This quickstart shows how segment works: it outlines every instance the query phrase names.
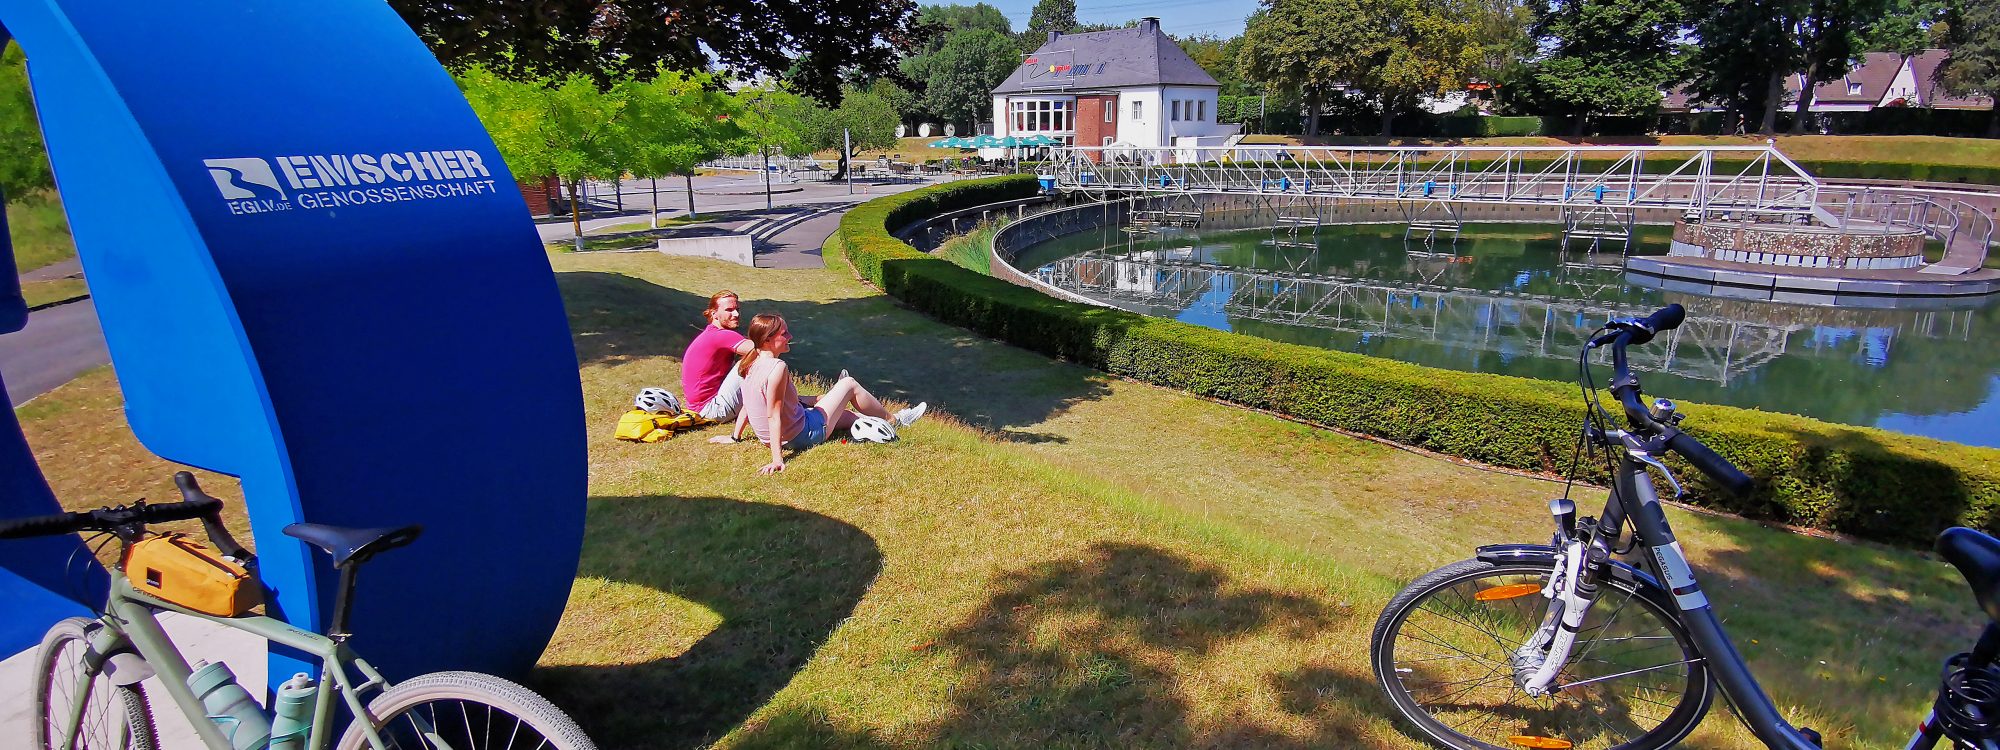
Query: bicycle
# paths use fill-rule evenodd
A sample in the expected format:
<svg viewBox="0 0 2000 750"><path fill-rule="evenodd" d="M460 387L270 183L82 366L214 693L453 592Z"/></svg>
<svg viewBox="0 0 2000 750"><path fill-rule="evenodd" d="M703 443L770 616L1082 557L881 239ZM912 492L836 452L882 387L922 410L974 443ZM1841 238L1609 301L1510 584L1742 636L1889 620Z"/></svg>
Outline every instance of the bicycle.
<svg viewBox="0 0 2000 750"><path fill-rule="evenodd" d="M422 527L358 529L303 523L287 526L283 533L324 550L341 576L329 627L323 636L262 615L216 616L177 605L136 589L123 574L125 553L114 567L107 599L95 618L72 617L50 629L35 655L33 747L43 750L151 750L157 745L153 717L140 681L155 676L209 750L237 750L267 747L255 734L271 714L250 703L246 692L228 693L229 677L215 694L238 697L237 710L214 713L188 684L194 670L159 625L157 613L173 612L244 631L316 657L322 663L317 683L298 676L296 729L270 737L268 747L323 750L337 727L335 695L351 717L336 746L342 750L416 750L494 748L554 748L558 750L594 750L594 746L570 717L531 690L499 677L469 672L437 672L392 685L349 648L348 616L359 568L374 556L416 541ZM173 478L184 500L165 504L145 503L0 522L0 539L89 532L116 536L124 553L147 535L146 525L199 518L213 549L245 566L254 576L255 560L220 523L221 502L205 494L190 474L181 471Z"/></svg>
<svg viewBox="0 0 2000 750"><path fill-rule="evenodd" d="M1752 485L1749 477L1679 427L1685 415L1667 398L1645 406L1640 382L1628 366L1625 349L1679 326L1686 312L1673 304L1644 318L1614 320L1595 331L1578 359L1588 416L1578 448L1617 454L1612 489L1600 516L1578 518L1576 505L1565 496L1549 503L1556 529L1551 544L1483 545L1474 556L1417 578L1390 601L1374 625L1370 658L1377 681L1399 713L1434 743L1453 748L1614 748L1644 750L1673 746L1694 730L1720 691L1760 743L1781 750L1821 748L1820 733L1785 721L1726 635L1674 535L1649 471L1659 470L1679 494L1680 483L1660 458L1675 452L1723 489L1740 494ZM1972 650L1947 660L1937 700L1907 748L1927 750L1943 739L1960 748L2000 749L2000 667L2000 539L1956 527L1939 536L1936 549L1965 576L1989 622ZM1608 388L1621 407L1627 428L1619 431L1599 400L1587 356L1599 347L1610 346L1614 373Z"/></svg>

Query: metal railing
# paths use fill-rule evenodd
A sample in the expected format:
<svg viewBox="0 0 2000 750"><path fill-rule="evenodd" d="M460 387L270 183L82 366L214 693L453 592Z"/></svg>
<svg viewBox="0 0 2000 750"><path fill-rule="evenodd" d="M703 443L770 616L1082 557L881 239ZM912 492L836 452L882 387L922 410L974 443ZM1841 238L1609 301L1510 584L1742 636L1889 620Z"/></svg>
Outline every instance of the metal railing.
<svg viewBox="0 0 2000 750"><path fill-rule="evenodd" d="M766 163L763 157L754 155L721 158L702 163L698 167L706 169L760 172L766 170ZM809 157L796 157L776 155L769 158L769 166L779 171L792 172L830 169L817 160Z"/></svg>
<svg viewBox="0 0 2000 750"><path fill-rule="evenodd" d="M1272 151L1270 147L1223 149L1084 147L1057 150L1053 171L1057 187L1065 190L1176 191L1328 196L1385 200L1657 208L1699 212L1726 211L1776 215L1809 215L1828 221L1817 199L1822 183L1772 147L1593 147L1557 148L1455 147L1417 148L1371 147L1294 147L1281 149L1279 161L1241 161L1234 154Z"/></svg>
<svg viewBox="0 0 2000 750"><path fill-rule="evenodd" d="M1878 233L1887 234L1916 231L1945 244L1946 253L1943 259L1925 268L1928 273L1961 274L1981 268L1994 239L1995 222L1992 216L1963 201L1952 198L1863 188L1856 190L1827 189L1821 195L1822 204L1836 219L1831 225L1848 233Z"/></svg>

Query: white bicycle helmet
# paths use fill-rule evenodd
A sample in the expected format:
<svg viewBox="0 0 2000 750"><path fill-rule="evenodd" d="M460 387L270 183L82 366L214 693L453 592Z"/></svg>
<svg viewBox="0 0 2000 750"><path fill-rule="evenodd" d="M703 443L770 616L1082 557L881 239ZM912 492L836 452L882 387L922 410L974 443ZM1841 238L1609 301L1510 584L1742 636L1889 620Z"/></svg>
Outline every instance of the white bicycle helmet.
<svg viewBox="0 0 2000 750"><path fill-rule="evenodd" d="M852 423L849 429L851 439L860 442L867 442L884 443L897 440L897 436L894 426L887 420L878 417L868 416L860 416Z"/></svg>
<svg viewBox="0 0 2000 750"><path fill-rule="evenodd" d="M681 406L677 398L671 393L664 389L658 388L646 388L639 392L634 402L634 408L656 414L675 414L681 412Z"/></svg>

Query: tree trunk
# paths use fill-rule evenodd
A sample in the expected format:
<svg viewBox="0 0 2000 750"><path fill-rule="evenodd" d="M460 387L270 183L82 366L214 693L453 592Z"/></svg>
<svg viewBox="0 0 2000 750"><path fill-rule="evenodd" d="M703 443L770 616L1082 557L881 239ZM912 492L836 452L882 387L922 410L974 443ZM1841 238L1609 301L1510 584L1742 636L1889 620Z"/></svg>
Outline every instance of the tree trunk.
<svg viewBox="0 0 2000 750"><path fill-rule="evenodd" d="M659 207L658 200L658 195L657 178L649 178L651 190L651 198L650 227L654 229L658 229L657 216Z"/></svg>
<svg viewBox="0 0 2000 750"><path fill-rule="evenodd" d="M1990 113L1988 129L1987 128L1986 138L2000 138L2000 101L1996 101L1996 106Z"/></svg>
<svg viewBox="0 0 2000 750"><path fill-rule="evenodd" d="M1776 114L1781 104L1783 88L1783 72L1774 71L1770 76L1768 81L1765 100L1763 104L1763 113L1759 132L1766 135L1774 135L1776 130Z"/></svg>
<svg viewBox="0 0 2000 750"><path fill-rule="evenodd" d="M1575 122L1572 131L1572 136L1580 139L1585 135L1588 115L1588 112L1582 112L1575 115Z"/></svg>
<svg viewBox="0 0 2000 750"><path fill-rule="evenodd" d="M1384 137L1389 137L1393 135L1393 123L1395 112L1395 108L1393 103L1389 98L1384 97L1382 103L1381 128L1380 135Z"/></svg>
<svg viewBox="0 0 2000 750"><path fill-rule="evenodd" d="M1795 111L1795 119L1789 131L1794 134L1802 134L1806 132L1806 126L1810 106L1814 99L1813 88L1819 65L1816 60L1808 64L1804 78L1801 82L1801 89Z"/></svg>
<svg viewBox="0 0 2000 750"><path fill-rule="evenodd" d="M688 203L688 218L693 219L698 218L695 203L695 194L692 187L692 180L693 172L685 173L685 181Z"/></svg>
<svg viewBox="0 0 2000 750"><path fill-rule="evenodd" d="M573 219L574 248L578 251L583 251L583 232L580 221L580 211L581 205L579 188L580 180L571 180L570 185L572 221Z"/></svg>
<svg viewBox="0 0 2000 750"><path fill-rule="evenodd" d="M1308 93L1307 104L1306 135L1314 137L1319 136L1319 117L1321 106L1321 98L1318 90Z"/></svg>

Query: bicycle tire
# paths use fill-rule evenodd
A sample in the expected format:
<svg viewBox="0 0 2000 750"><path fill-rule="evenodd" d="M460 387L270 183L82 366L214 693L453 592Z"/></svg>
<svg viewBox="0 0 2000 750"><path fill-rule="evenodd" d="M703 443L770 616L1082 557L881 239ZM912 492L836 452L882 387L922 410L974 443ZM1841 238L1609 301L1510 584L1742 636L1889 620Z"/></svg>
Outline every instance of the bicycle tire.
<svg viewBox="0 0 2000 750"><path fill-rule="evenodd" d="M101 625L96 620L74 617L60 621L47 632L35 655L36 682L33 692L33 746L39 750L59 748L69 710L78 698L72 695L84 665L82 659L91 633ZM86 684L85 707L75 746L76 750L154 750L158 743L151 712L141 687L114 685L101 670Z"/></svg>
<svg viewBox="0 0 2000 750"><path fill-rule="evenodd" d="M423 675L395 685L368 703L368 710L388 750L427 750L444 745L459 750L506 750L510 748L548 748L552 750L595 750L595 746L570 717L541 696L516 683L498 677L472 672L440 672ZM337 746L341 750L372 750L362 726L351 722ZM443 745L422 738L426 728L444 740Z"/></svg>
<svg viewBox="0 0 2000 750"><path fill-rule="evenodd" d="M1569 662L1557 676L1557 685L1603 679L1533 699L1516 685L1511 658L1541 623L1549 602L1539 594L1552 569L1546 565L1465 560L1418 578L1391 600L1378 619L1371 640L1371 662L1379 684L1400 713L1436 744L1461 750L1512 750L1525 746L1652 750L1676 745L1699 723L1713 701L1714 681L1669 600L1653 586L1600 576L1598 598L1579 631ZM1613 691L1634 690L1621 701ZM1555 740L1537 745L1535 738Z"/></svg>

